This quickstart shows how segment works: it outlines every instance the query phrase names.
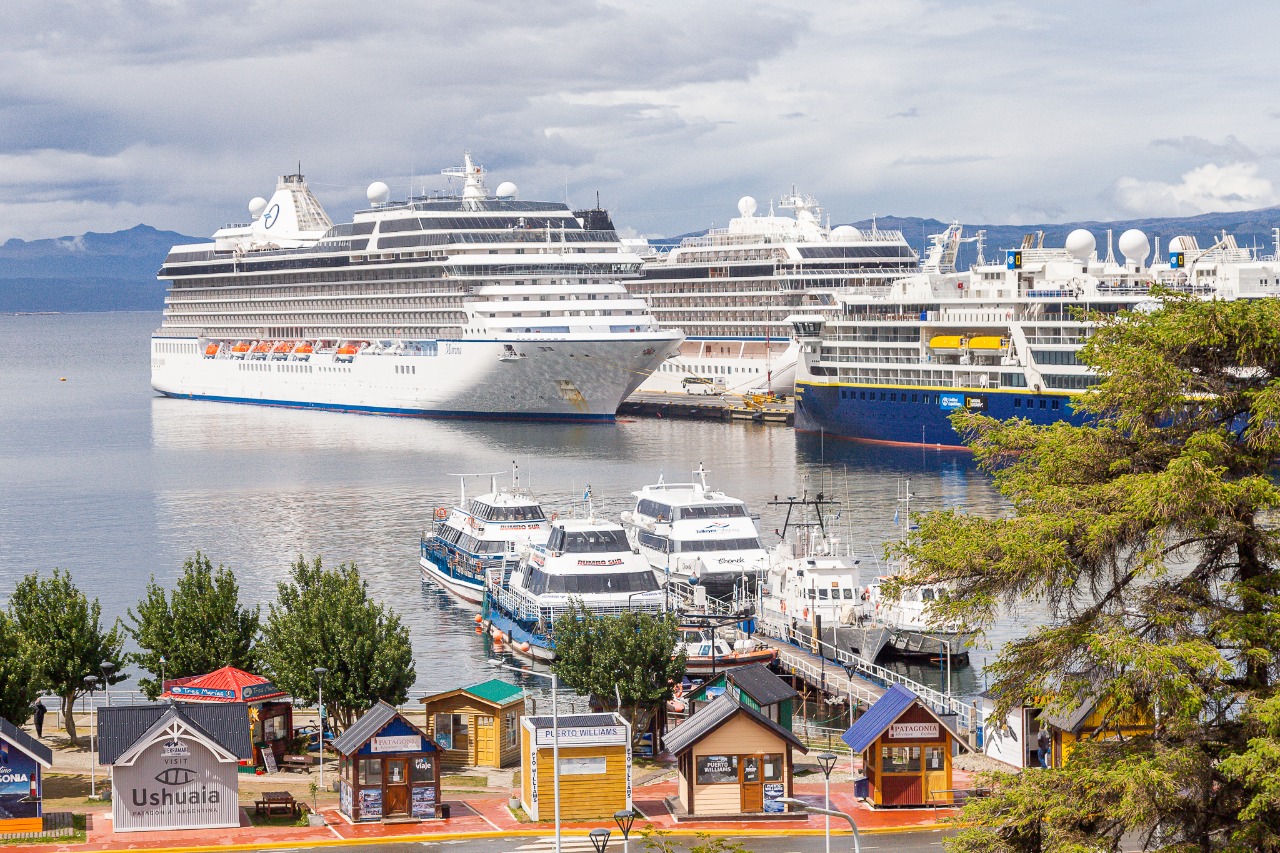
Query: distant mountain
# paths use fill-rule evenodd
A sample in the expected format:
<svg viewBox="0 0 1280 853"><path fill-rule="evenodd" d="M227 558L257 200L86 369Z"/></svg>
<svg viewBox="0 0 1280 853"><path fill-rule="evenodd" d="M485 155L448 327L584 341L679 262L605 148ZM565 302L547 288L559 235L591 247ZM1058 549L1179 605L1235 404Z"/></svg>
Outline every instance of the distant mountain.
<svg viewBox="0 0 1280 853"><path fill-rule="evenodd" d="M161 231L146 225L139 225L131 229L107 234L90 232L79 236L26 241L11 239L0 246L0 312L60 311L161 310L166 286L155 277L170 247L200 240L169 231Z"/></svg>

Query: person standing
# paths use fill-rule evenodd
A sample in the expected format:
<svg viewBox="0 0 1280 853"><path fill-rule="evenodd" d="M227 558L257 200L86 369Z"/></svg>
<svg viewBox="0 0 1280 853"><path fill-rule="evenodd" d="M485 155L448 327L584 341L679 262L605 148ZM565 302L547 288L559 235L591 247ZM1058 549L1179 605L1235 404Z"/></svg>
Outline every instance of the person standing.
<svg viewBox="0 0 1280 853"><path fill-rule="evenodd" d="M1038 755L1040 767L1046 769L1049 767L1049 759L1051 751L1051 738L1046 726L1042 723L1040 726L1037 736Z"/></svg>
<svg viewBox="0 0 1280 853"><path fill-rule="evenodd" d="M41 701L37 699L32 705L34 726L38 738L43 738L42 729L47 710Z"/></svg>

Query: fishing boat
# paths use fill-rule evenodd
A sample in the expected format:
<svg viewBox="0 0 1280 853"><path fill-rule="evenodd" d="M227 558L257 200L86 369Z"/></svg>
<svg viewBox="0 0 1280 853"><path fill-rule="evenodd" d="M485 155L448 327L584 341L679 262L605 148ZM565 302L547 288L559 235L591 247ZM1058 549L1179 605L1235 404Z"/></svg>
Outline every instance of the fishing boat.
<svg viewBox="0 0 1280 853"><path fill-rule="evenodd" d="M519 551L531 544L546 542L551 525L536 497L520 484L518 466L513 466L511 486L501 488L497 487L496 474L490 474L490 491L469 500L466 495L466 475L460 475L461 491L459 502L455 507L436 507L432 531L420 538L420 564L423 580L436 582L462 601L477 605L483 602L486 571L495 570L503 582L519 562Z"/></svg>
<svg viewBox="0 0 1280 853"><path fill-rule="evenodd" d="M676 652L684 651L686 658L686 675L704 678L725 670L756 663L772 663L777 657L777 650L742 635L732 642L722 634L717 634L714 629L701 626L682 626Z"/></svg>

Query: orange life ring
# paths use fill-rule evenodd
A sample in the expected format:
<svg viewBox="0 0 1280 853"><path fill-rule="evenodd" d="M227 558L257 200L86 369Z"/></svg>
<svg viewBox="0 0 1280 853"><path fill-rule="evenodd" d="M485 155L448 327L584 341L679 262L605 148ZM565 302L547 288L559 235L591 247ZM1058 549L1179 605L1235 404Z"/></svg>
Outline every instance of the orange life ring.
<svg viewBox="0 0 1280 853"><path fill-rule="evenodd" d="M438 520L444 520L448 517L448 512L447 508L443 507L438 507L435 511L435 518Z"/></svg>

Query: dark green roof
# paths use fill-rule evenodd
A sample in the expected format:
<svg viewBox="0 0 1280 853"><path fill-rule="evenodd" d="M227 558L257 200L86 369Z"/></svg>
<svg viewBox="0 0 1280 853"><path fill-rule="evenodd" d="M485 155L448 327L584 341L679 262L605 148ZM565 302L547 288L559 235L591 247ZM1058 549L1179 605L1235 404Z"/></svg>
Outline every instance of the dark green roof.
<svg viewBox="0 0 1280 853"><path fill-rule="evenodd" d="M498 679L494 679L463 688L463 691L474 696L499 705L504 705L523 697L523 689L519 687Z"/></svg>

